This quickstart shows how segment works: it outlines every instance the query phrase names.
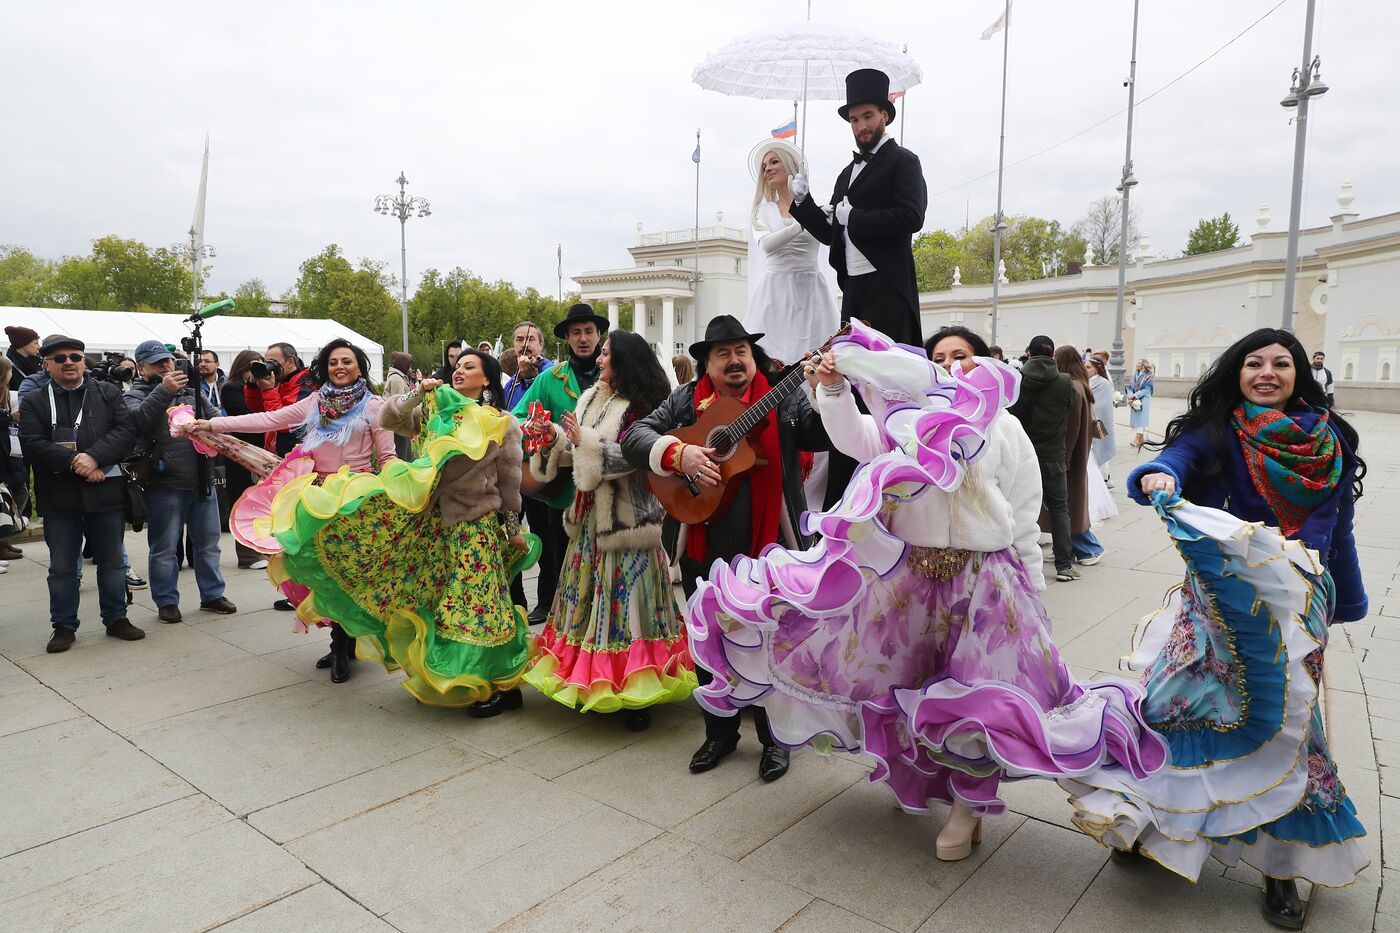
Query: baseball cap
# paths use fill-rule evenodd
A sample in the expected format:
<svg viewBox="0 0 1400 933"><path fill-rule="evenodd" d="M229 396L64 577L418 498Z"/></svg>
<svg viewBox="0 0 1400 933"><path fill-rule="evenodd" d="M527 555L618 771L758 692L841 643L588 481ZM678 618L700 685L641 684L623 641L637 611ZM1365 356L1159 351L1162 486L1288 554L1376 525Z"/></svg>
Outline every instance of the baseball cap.
<svg viewBox="0 0 1400 933"><path fill-rule="evenodd" d="M173 359L173 355L166 345L156 340L145 340L136 347L133 358L138 364L149 364L168 359Z"/></svg>

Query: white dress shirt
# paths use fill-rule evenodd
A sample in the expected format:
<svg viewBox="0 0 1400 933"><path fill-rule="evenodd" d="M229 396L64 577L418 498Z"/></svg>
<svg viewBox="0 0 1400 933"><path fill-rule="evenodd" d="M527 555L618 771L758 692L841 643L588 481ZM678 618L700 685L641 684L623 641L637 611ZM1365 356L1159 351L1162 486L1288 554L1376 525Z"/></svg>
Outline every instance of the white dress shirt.
<svg viewBox="0 0 1400 933"><path fill-rule="evenodd" d="M848 275L863 275L873 273L877 271L871 262L855 247L850 238L848 230L842 230L845 237L845 250L846 270ZM886 132L877 144L866 156L865 160L853 164L848 187L848 192L869 160L892 138Z"/></svg>

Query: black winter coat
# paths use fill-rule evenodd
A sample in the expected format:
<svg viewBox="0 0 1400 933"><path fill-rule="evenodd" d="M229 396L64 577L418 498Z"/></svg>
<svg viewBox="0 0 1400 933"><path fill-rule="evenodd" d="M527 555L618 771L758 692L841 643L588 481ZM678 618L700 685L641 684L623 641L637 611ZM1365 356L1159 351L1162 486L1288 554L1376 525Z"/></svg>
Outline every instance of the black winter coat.
<svg viewBox="0 0 1400 933"><path fill-rule="evenodd" d="M189 386L173 396L158 380L138 379L122 398L131 415L138 434L136 447L150 456L149 486L193 491L198 487L198 454L188 437L172 437L166 410L183 403L195 407L195 389Z"/></svg>
<svg viewBox="0 0 1400 933"><path fill-rule="evenodd" d="M806 506L798 457L798 451L828 451L831 445L819 415L813 410L802 388L783 399L776 411L785 506L794 532L804 539L800 543L802 547L810 546L811 540L801 534L799 519ZM694 401L695 381L676 388L657 409L631 426L622 441L622 453L635 469L650 473L650 452L660 436L675 428L692 425L697 421Z"/></svg>
<svg viewBox="0 0 1400 933"><path fill-rule="evenodd" d="M1070 409L1077 399L1070 377L1058 369L1052 357L1036 356L1026 360L1021 371L1021 382L1018 400L1008 410L1019 420L1031 441L1041 464L1067 464L1066 441L1066 427Z"/></svg>
<svg viewBox="0 0 1400 933"><path fill-rule="evenodd" d="M76 453L54 443L48 391L34 391L26 395L21 405L20 435L26 461L33 467L36 507L40 515L119 511L125 509L124 478L120 473L99 483L90 483L71 471L71 465ZM88 379L83 405L83 418L76 435L77 452L88 454L104 469L120 463L131 452L137 436L134 421L122 401L117 386ZM67 426L61 417L59 427Z"/></svg>

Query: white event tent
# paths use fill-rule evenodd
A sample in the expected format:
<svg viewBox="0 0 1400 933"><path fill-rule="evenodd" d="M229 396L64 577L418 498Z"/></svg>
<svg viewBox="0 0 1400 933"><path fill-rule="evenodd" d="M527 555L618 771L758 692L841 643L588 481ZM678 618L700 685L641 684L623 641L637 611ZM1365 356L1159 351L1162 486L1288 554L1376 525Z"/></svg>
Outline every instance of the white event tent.
<svg viewBox="0 0 1400 933"><path fill-rule="evenodd" d="M88 354L114 351L129 355L140 342L150 339L176 344L192 331L181 315L173 314L0 306L0 326L23 325L36 331L41 339L52 334L64 334L84 341ZM299 356L308 363L320 347L336 337L345 337L364 349L370 361L373 381L382 380L385 371L383 347L333 320L280 317L243 317L221 316L208 319L202 328L203 346L218 353L222 367L226 370L238 352L245 349L264 350L272 343L288 342L297 348Z"/></svg>

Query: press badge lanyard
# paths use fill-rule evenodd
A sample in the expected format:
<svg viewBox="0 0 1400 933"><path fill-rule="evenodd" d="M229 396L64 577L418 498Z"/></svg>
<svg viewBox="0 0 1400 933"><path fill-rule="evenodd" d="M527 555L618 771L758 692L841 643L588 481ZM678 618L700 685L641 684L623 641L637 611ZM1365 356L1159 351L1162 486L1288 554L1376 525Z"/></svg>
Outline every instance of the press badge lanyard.
<svg viewBox="0 0 1400 933"><path fill-rule="evenodd" d="M52 382L47 386L48 398L50 403L51 421L51 431L57 430L57 415L56 402L52 386ZM83 396L80 402L78 414L71 428L74 432L76 440L76 433L82 422L85 407L86 387L85 387Z"/></svg>

